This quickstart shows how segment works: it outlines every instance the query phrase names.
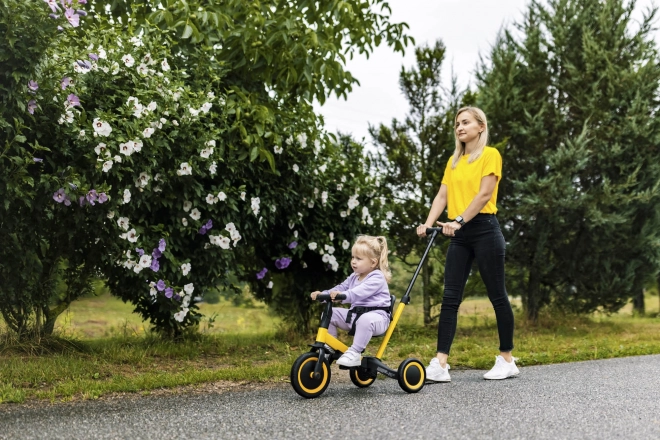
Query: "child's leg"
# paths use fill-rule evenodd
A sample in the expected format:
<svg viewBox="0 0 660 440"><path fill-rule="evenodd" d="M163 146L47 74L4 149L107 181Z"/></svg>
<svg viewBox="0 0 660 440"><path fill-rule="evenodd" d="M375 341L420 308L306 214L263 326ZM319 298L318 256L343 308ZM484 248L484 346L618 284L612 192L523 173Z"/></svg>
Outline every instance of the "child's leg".
<svg viewBox="0 0 660 440"><path fill-rule="evenodd" d="M389 326L390 320L387 314L375 311L363 314L357 322L355 334L353 342L352 349L360 353L365 349L370 340L373 335L380 335L385 333Z"/></svg>
<svg viewBox="0 0 660 440"><path fill-rule="evenodd" d="M350 330L351 326L350 324L345 322L348 311L348 309L342 308L334 308L333 306L331 321L328 328L328 333L336 338L337 336L337 328L344 330Z"/></svg>

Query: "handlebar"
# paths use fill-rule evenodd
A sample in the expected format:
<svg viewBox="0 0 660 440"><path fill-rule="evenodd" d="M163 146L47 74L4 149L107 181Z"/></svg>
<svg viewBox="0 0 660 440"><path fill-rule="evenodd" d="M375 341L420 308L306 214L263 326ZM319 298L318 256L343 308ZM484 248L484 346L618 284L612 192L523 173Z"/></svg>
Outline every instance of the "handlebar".
<svg viewBox="0 0 660 440"><path fill-rule="evenodd" d="M442 234L443 229L440 227L432 227L426 229L426 235L432 235L434 231L435 233L436 231L440 234Z"/></svg>
<svg viewBox="0 0 660 440"><path fill-rule="evenodd" d="M331 301L331 295L329 294L318 294L316 298L317 301ZM346 294L337 294L335 298L334 297L334 301L344 300L347 298Z"/></svg>

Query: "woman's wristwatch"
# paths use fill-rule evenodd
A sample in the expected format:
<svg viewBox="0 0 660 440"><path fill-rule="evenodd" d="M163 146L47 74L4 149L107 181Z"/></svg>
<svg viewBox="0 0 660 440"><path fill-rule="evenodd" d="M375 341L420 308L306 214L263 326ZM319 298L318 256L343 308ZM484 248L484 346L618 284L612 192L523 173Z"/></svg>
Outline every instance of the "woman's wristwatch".
<svg viewBox="0 0 660 440"><path fill-rule="evenodd" d="M460 224L461 226L461 227L465 225L465 222L462 216L461 217L460 215L456 217L454 221Z"/></svg>

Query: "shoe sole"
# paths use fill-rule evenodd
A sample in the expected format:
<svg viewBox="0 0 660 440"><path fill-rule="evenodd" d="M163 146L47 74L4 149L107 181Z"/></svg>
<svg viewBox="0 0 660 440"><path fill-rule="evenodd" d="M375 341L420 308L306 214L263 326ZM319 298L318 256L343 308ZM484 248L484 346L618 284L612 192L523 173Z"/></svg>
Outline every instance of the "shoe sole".
<svg viewBox="0 0 660 440"><path fill-rule="evenodd" d="M425 382L426 384L443 383L450 383L451 381L451 379L447 380L437 380L429 379L427 378Z"/></svg>
<svg viewBox="0 0 660 440"><path fill-rule="evenodd" d="M357 367L361 366L362 362L360 360L360 362L355 364L351 364L336 362L337 364L338 365L351 368L352 367Z"/></svg>
<svg viewBox="0 0 660 440"><path fill-rule="evenodd" d="M519 373L517 373L512 375L504 377L490 378L484 376L484 380L503 380L517 377Z"/></svg>

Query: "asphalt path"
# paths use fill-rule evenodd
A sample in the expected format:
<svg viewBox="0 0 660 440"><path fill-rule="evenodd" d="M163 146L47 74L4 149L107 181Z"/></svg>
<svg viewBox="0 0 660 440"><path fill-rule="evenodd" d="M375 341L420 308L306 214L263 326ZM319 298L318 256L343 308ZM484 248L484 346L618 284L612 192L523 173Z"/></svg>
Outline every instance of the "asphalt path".
<svg viewBox="0 0 660 440"><path fill-rule="evenodd" d="M452 383L427 385L418 394L405 394L392 379L377 380L370 388L358 389L346 380L347 371L334 370L330 386L320 398L307 400L299 397L288 384L254 391L175 395L164 397L137 397L37 406L0 405L0 439L248 439L400 439L566 439L660 439L660 356L636 357L522 368L519 378L497 381L482 380L483 370L452 371Z"/></svg>

